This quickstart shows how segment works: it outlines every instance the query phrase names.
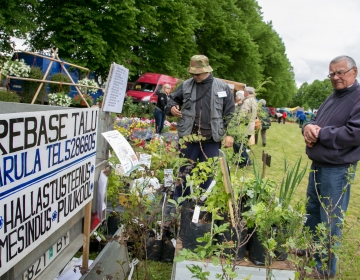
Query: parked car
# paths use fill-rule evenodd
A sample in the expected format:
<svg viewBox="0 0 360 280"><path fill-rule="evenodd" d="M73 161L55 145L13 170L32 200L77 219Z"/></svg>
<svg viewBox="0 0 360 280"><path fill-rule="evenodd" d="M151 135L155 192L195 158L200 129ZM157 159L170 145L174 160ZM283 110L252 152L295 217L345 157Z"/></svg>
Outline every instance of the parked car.
<svg viewBox="0 0 360 280"><path fill-rule="evenodd" d="M157 98L156 92L161 89L164 84L170 84L172 89L170 90L172 91L177 83L179 79L167 75L155 73L145 73L139 77L132 87L129 91L127 91L126 95L132 97L134 102L139 102L146 103L151 102L156 104L158 96Z"/></svg>

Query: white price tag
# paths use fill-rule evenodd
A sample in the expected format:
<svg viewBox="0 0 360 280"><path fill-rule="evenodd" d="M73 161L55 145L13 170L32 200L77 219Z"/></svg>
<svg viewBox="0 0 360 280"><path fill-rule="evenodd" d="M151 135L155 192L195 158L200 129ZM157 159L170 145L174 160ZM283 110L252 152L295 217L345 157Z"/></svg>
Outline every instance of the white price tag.
<svg viewBox="0 0 360 280"><path fill-rule="evenodd" d="M176 240L173 238L172 237L171 241L174 247L175 249L176 247Z"/></svg>
<svg viewBox="0 0 360 280"><path fill-rule="evenodd" d="M195 207L193 216L192 221L194 223L198 223L200 212L201 207L197 205Z"/></svg>

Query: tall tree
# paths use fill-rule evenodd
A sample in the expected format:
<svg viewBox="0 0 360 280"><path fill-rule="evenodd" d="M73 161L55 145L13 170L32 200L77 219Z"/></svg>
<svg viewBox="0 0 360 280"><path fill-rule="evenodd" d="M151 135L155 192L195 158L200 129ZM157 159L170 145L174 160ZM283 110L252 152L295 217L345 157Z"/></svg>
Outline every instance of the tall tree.
<svg viewBox="0 0 360 280"><path fill-rule="evenodd" d="M248 31L247 24L243 19L245 16L241 10L236 6L234 0L214 1L209 5L208 1L202 0L194 1L197 11L197 17L201 22L201 26L195 30L195 38L198 48L199 53L207 55L214 70L214 75L223 78L249 84L255 84L258 80L262 79L260 64L260 59L257 46L252 40L251 36Z"/></svg>
<svg viewBox="0 0 360 280"><path fill-rule="evenodd" d="M325 100L333 91L333 88L331 83L329 79L328 78L322 81L316 80L306 88L306 92L304 96L308 106L312 109L318 109L319 107Z"/></svg>
<svg viewBox="0 0 360 280"><path fill-rule="evenodd" d="M34 22L34 12L37 5L37 0L2 0L0 10L0 52L9 53L14 50L14 41L13 36L21 39L25 39L27 31L33 30L36 26Z"/></svg>
<svg viewBox="0 0 360 280"><path fill-rule="evenodd" d="M189 58L196 53L196 43L194 40L194 31L199 25L195 8L192 4L193 0L175 0L171 1L165 0L136 0L135 4L140 13L136 16L137 26L137 31L140 35L139 40L133 45L132 50L137 59L132 62L136 67L137 71L134 74L138 76L145 72L155 72L169 74L178 77L187 77L186 67L189 62Z"/></svg>
<svg viewBox="0 0 360 280"><path fill-rule="evenodd" d="M306 106L308 107L305 95L309 86L310 85L306 82L304 83L303 83L292 98L292 99L289 105L291 107L301 106L302 107Z"/></svg>
<svg viewBox="0 0 360 280"><path fill-rule="evenodd" d="M38 28L34 30L30 33L30 43L33 50L43 50L51 47L55 47L59 48L59 57L86 67L104 76L109 69L110 63L114 61L120 64L126 64L126 66L132 68L126 63L132 60L133 53L130 46L138 40L139 33L136 29L136 15L138 11L134 6L134 0L113 1L103 0L76 0L78 1L66 0L61 1L55 0L45 0L40 2L36 15Z"/></svg>

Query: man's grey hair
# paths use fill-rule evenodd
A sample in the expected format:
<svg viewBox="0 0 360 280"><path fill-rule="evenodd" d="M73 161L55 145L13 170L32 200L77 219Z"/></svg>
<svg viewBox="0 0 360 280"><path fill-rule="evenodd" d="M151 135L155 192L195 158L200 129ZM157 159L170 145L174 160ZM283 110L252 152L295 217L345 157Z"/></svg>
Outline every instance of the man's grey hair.
<svg viewBox="0 0 360 280"><path fill-rule="evenodd" d="M266 101L264 99L260 99L259 102L260 104L261 102L262 106L266 106Z"/></svg>
<svg viewBox="0 0 360 280"><path fill-rule="evenodd" d="M244 91L247 92L252 95L255 95L255 89L252 87L245 87Z"/></svg>
<svg viewBox="0 0 360 280"><path fill-rule="evenodd" d="M236 97L241 100L245 99L244 98L244 91L240 90L236 92Z"/></svg>
<svg viewBox="0 0 360 280"><path fill-rule="evenodd" d="M340 55L342 56L338 56L333 59L330 63L330 64L334 64L339 62L343 60L346 60L348 69L349 69L356 66L356 64L353 58L350 57L345 55Z"/></svg>

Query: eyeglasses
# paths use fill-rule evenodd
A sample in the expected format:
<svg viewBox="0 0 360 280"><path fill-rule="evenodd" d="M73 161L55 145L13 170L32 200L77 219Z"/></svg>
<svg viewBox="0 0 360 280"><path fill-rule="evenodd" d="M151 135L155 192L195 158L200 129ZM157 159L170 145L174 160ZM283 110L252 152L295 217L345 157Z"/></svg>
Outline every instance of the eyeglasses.
<svg viewBox="0 0 360 280"><path fill-rule="evenodd" d="M354 66L352 67L346 71L339 71L331 73L330 73L326 76L329 78L334 78L336 74L338 77L343 77L347 72L351 71L354 67Z"/></svg>

